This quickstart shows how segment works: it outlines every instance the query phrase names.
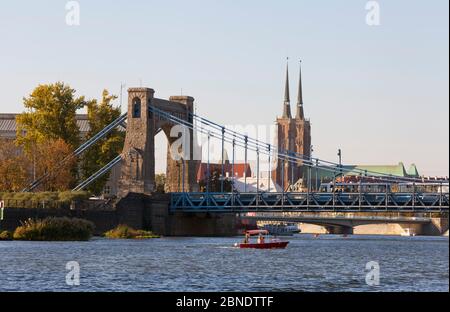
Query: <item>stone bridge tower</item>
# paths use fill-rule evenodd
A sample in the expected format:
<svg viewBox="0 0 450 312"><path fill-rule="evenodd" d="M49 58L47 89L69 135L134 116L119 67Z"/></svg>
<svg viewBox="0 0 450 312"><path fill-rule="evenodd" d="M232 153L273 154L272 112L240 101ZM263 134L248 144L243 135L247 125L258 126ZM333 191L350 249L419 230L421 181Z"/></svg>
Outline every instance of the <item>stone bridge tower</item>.
<svg viewBox="0 0 450 312"><path fill-rule="evenodd" d="M175 133L175 137L171 137L171 130L176 124L150 111L148 107L152 106L185 121L192 123L192 114L194 110L194 98L187 96L172 96L169 101L154 97L154 90L149 88L129 88L128 93L128 106L126 134L122 155L121 174L118 184L119 196L123 197L128 193L135 193L150 194L155 191L155 135L163 131L168 139L166 183L166 192L183 192L181 186L185 185L185 192L198 190L196 174L199 162L193 158L194 148L192 129L185 130L189 133L189 155L176 161L171 153L171 146L179 137L180 133Z"/></svg>
<svg viewBox="0 0 450 312"><path fill-rule="evenodd" d="M153 117L148 108L152 101L154 96L154 90L147 88L130 88L128 91L128 108L126 137L122 154L121 175L118 187L120 196L124 196L127 192L149 194L155 190L155 160L154 145L155 125Z"/></svg>
<svg viewBox="0 0 450 312"><path fill-rule="evenodd" d="M287 151L294 152L309 158L311 151L311 130L310 121L304 117L301 71L300 67L297 105L297 109L295 117L291 116L289 82L289 70L287 66L286 71L285 94L283 108L283 116L276 119L277 135L277 146L279 151L283 153ZM272 173L273 180L281 187L287 190L289 186L295 184L298 180L306 177L306 171L302 161L294 162L284 162L278 159L277 167ZM284 172L284 181L283 179Z"/></svg>

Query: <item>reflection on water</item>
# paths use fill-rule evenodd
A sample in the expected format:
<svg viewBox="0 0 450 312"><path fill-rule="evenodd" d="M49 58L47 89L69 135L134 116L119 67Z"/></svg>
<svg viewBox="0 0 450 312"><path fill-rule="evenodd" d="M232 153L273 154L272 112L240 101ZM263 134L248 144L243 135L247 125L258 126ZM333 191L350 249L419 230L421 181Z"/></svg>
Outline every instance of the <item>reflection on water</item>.
<svg viewBox="0 0 450 312"><path fill-rule="evenodd" d="M244 250L233 248L233 244L241 238L166 238L151 240L125 241L96 238L89 242L0 242L0 291L287 291L449 291L449 251L448 238L434 237L351 236L346 238L330 235L314 238L310 235L300 235L288 238L291 242L286 250ZM78 261L81 268L81 286L66 286L67 261ZM366 262L377 261L380 266L380 286L370 286L366 285Z"/></svg>

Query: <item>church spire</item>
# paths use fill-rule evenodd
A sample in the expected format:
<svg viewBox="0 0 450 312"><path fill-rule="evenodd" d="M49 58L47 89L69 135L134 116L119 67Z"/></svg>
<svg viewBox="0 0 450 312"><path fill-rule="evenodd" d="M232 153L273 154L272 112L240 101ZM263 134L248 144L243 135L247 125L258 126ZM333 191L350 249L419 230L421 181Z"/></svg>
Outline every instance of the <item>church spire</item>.
<svg viewBox="0 0 450 312"><path fill-rule="evenodd" d="M283 114L283 118L291 118L290 100L289 87L289 73L288 62L287 64L286 69L286 73L285 92L284 103Z"/></svg>
<svg viewBox="0 0 450 312"><path fill-rule="evenodd" d="M302 86L301 63L301 59L300 61L299 82L298 90L297 107L296 119L298 119L303 120L304 118L303 101Z"/></svg>

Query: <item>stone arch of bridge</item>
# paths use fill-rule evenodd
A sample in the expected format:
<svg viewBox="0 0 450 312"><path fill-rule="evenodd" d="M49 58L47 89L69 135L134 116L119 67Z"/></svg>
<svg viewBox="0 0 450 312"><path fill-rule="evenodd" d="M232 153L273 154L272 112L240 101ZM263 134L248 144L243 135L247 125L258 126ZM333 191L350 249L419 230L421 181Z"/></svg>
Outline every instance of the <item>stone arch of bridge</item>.
<svg viewBox="0 0 450 312"><path fill-rule="evenodd" d="M155 98L153 89L147 88L129 88L128 93L128 108L127 125L121 165L121 175L119 181L119 196L124 196L128 193L137 193L150 194L155 191L155 136L162 131L166 136L168 144L167 154L166 183L165 192L178 192L182 191L191 192L198 190L196 178L198 163L193 157L193 140L192 129L189 129L189 153L184 157L178 159L172 154L170 146L180 137L171 135L171 130L176 124L153 112L150 107L163 111L184 121L192 122L192 115L194 108L194 98L187 96L173 96L166 100ZM133 151L139 151L138 157Z"/></svg>

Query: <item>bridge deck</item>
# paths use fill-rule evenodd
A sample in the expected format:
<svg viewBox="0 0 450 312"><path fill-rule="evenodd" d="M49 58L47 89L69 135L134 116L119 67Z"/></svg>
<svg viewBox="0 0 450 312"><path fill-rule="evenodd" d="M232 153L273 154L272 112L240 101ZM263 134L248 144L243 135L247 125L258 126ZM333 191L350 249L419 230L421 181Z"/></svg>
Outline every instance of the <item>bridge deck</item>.
<svg viewBox="0 0 450 312"><path fill-rule="evenodd" d="M170 211L193 212L239 213L248 212L254 212L325 211L368 212L399 211L403 212L412 211L440 212L449 210L449 193L339 193L334 193L171 193Z"/></svg>
<svg viewBox="0 0 450 312"><path fill-rule="evenodd" d="M314 223L319 221L323 222L332 221L334 222L339 221L351 221L365 223L369 224L370 223L407 223L426 224L431 222L431 218L421 217L392 217L366 216L362 217L356 216L325 216L310 215L306 214L295 216L282 216L275 214L271 215L263 214L265 215L251 216L241 216L242 219L262 221L269 221L292 222L299 222Z"/></svg>

